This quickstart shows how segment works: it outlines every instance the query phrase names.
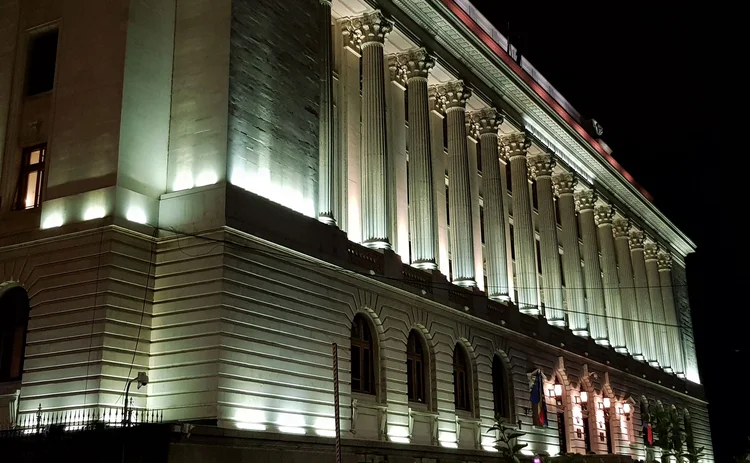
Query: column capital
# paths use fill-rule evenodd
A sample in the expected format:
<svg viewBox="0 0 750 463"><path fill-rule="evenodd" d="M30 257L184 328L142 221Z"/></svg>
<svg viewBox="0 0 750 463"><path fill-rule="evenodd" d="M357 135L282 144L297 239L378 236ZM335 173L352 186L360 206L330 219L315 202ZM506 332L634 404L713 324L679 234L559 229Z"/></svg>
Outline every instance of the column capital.
<svg viewBox="0 0 750 463"><path fill-rule="evenodd" d="M667 271L671 270L672 264L672 258L670 254L663 250L659 250L657 257L657 262L659 271Z"/></svg>
<svg viewBox="0 0 750 463"><path fill-rule="evenodd" d="M646 261L657 260L658 256L659 248L657 244L653 242L647 241L644 245L644 256Z"/></svg>
<svg viewBox="0 0 750 463"><path fill-rule="evenodd" d="M332 5L332 0L319 0L320 4L326 6L331 7Z"/></svg>
<svg viewBox="0 0 750 463"><path fill-rule="evenodd" d="M410 78L420 78L427 79L429 72L435 65L435 59L423 48L418 48L401 53L388 56L389 67L391 74L391 79L405 85Z"/></svg>
<svg viewBox="0 0 750 463"><path fill-rule="evenodd" d="M472 112L467 115L471 125L471 134L476 137L487 134L498 136L498 130L504 119L504 116L494 108L486 108Z"/></svg>
<svg viewBox="0 0 750 463"><path fill-rule="evenodd" d="M542 154L527 156L528 166L528 175L531 180L535 180L539 177L551 177L553 169L557 163L551 154L546 153Z"/></svg>
<svg viewBox="0 0 750 463"><path fill-rule="evenodd" d="M577 179L572 173L568 172L563 172L552 177L555 194L557 197L568 194L574 194L574 188L577 183Z"/></svg>
<svg viewBox="0 0 750 463"><path fill-rule="evenodd" d="M499 148L502 158L509 160L515 157L522 156L526 156L528 150L531 145L531 138L525 131L501 135L499 138Z"/></svg>
<svg viewBox="0 0 750 463"><path fill-rule="evenodd" d="M471 88L465 85L462 80L457 80L442 84L431 86L429 89L429 97L435 108L440 112L445 113L452 109L458 109L465 110L466 103L472 94Z"/></svg>
<svg viewBox="0 0 750 463"><path fill-rule="evenodd" d="M359 49L368 44L374 43L383 44L386 36L393 28L393 21L385 17L379 10L376 10L357 17L345 18L343 21L343 32L346 45L356 49Z"/></svg>
<svg viewBox="0 0 750 463"><path fill-rule="evenodd" d="M597 198L596 192L592 189L585 189L575 193L575 201L578 212L588 211L594 209Z"/></svg>
<svg viewBox="0 0 750 463"><path fill-rule="evenodd" d="M645 235L643 231L635 228L631 228L628 235L628 239L631 250L640 250L644 249L644 243Z"/></svg>
<svg viewBox="0 0 750 463"><path fill-rule="evenodd" d="M630 227L631 225L629 220L625 218L616 218L612 220L613 228L613 232L614 238L628 238L629 234Z"/></svg>
<svg viewBox="0 0 750 463"><path fill-rule="evenodd" d="M605 205L595 206L594 211L595 223L599 226L608 225L613 223L614 214L614 210L610 204L603 204Z"/></svg>

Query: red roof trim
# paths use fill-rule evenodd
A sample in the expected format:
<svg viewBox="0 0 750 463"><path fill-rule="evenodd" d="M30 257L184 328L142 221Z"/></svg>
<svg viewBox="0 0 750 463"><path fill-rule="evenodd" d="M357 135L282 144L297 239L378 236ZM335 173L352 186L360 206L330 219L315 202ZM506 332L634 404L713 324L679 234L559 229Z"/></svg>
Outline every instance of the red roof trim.
<svg viewBox="0 0 750 463"><path fill-rule="evenodd" d="M629 182L649 201L653 201L653 197L643 188L635 180L610 154L606 152L596 140L588 134L582 126L545 90L502 49L497 42L493 39L453 0L441 0L450 10L492 50L520 77L560 116L580 135Z"/></svg>

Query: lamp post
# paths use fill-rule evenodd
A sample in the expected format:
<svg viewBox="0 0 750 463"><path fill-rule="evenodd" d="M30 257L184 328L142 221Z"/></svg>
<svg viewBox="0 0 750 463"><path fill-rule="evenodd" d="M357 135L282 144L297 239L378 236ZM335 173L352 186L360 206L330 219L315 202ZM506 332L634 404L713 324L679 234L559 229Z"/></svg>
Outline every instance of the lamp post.
<svg viewBox="0 0 750 463"><path fill-rule="evenodd" d="M131 379L127 382L125 396L125 400L123 410L123 426L130 426L129 394L130 387L133 382L137 382L137 389L139 389L143 386L147 385L149 381L148 375L144 372L139 372L135 378Z"/></svg>

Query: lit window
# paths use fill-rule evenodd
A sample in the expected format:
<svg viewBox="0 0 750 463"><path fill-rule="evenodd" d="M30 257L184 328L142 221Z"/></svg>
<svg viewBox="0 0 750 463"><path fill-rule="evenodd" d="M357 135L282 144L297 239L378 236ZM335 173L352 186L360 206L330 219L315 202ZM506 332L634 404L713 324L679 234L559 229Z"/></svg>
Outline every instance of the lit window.
<svg viewBox="0 0 750 463"><path fill-rule="evenodd" d="M407 346L407 380L408 400L423 403L425 402L425 362L423 346L419 335L413 329L409 336Z"/></svg>
<svg viewBox="0 0 750 463"><path fill-rule="evenodd" d="M31 148L24 149L22 157L22 164L19 181L16 205L16 209L31 209L41 206L42 194L41 196L43 182L44 168L46 153L46 145L39 145Z"/></svg>
<svg viewBox="0 0 750 463"><path fill-rule="evenodd" d="M351 386L352 392L371 394L375 395L375 374L373 350L373 341L367 321L360 315L355 318L352 326L351 341Z"/></svg>

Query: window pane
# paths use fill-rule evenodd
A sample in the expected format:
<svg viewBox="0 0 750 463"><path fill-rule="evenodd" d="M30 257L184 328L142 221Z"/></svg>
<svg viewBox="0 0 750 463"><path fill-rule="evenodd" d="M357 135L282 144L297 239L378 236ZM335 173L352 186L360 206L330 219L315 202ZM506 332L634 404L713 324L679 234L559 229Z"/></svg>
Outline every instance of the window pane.
<svg viewBox="0 0 750 463"><path fill-rule="evenodd" d="M407 388L408 396L409 400L415 400L415 391L413 361L408 359L407 364Z"/></svg>
<svg viewBox="0 0 750 463"><path fill-rule="evenodd" d="M32 151L31 150L29 157L29 165L33 165L39 163L40 161L41 155L41 151L37 149Z"/></svg>
<svg viewBox="0 0 750 463"><path fill-rule="evenodd" d="M363 349L362 387L362 391L368 393L372 391L371 386L372 370L372 366L370 352L368 349Z"/></svg>
<svg viewBox="0 0 750 463"><path fill-rule="evenodd" d="M14 334L9 376L11 378L16 378L21 376L21 366L23 358L24 346L23 347L25 327L17 327Z"/></svg>
<svg viewBox="0 0 750 463"><path fill-rule="evenodd" d="M354 388L354 383L355 379L359 379L361 375L360 350L358 346L352 345L351 350L351 373L353 386Z"/></svg>
<svg viewBox="0 0 750 463"><path fill-rule="evenodd" d="M37 194L37 184L38 172L34 171L29 173L27 177L26 193L25 198L25 208L32 208L36 206Z"/></svg>
<svg viewBox="0 0 750 463"><path fill-rule="evenodd" d="M39 35L33 38L29 44L28 57L27 95L30 96L52 90L54 83L54 79L58 41L58 33L57 30Z"/></svg>

